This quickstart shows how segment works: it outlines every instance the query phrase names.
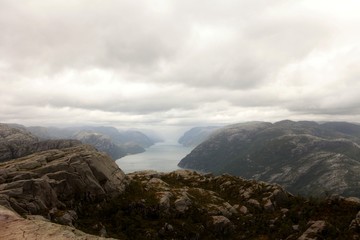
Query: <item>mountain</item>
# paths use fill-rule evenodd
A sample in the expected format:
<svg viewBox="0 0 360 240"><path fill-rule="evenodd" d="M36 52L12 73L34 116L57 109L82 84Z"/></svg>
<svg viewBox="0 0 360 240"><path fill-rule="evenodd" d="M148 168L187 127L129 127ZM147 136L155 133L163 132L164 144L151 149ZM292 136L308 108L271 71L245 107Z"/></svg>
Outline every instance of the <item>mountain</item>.
<svg viewBox="0 0 360 240"><path fill-rule="evenodd" d="M30 127L24 128L41 139L76 139L82 141L83 143L90 144L107 153L115 160L129 154L137 154L145 151L145 149L153 145L158 140L153 140L141 132L134 130L120 131L114 127L104 126L91 126L69 127L65 128L47 127L42 127L36 126L34 127Z"/></svg>
<svg viewBox="0 0 360 240"><path fill-rule="evenodd" d="M178 143L179 143L186 147L194 147L198 145L204 141L214 132L221 127L215 126L208 126L206 127L195 127L185 132L183 136L179 138Z"/></svg>
<svg viewBox="0 0 360 240"><path fill-rule="evenodd" d="M117 140L119 143L126 144L132 143L133 144L137 144L144 148L146 148L152 146L155 142L153 141L148 137L144 134L138 131L134 130L129 130L125 131L120 131L120 134Z"/></svg>
<svg viewBox="0 0 360 240"><path fill-rule="evenodd" d="M224 174L217 176L185 170L180 170L169 173L160 173L153 171L143 171L125 175L109 156L88 145L41 151L5 162L0 165L0 239L103 239L109 237L121 239L290 239L360 239L360 199L352 197L333 196L326 198L308 198L292 195L276 184L267 183ZM26 148L28 142L24 141L19 147Z"/></svg>
<svg viewBox="0 0 360 240"><path fill-rule="evenodd" d="M114 143L113 142L110 137L107 136L99 133L88 131L81 131L72 136L78 140L85 144L88 144L93 146L100 151L105 152L113 159L118 159L122 157L127 155L128 151L125 149Z"/></svg>
<svg viewBox="0 0 360 240"><path fill-rule="evenodd" d="M81 142L74 140L40 140L22 127L18 125L15 125L0 124L0 162L2 162L28 155L39 151L43 151L51 149L59 149L74 146L80 145ZM14 126L16 127L10 127Z"/></svg>
<svg viewBox="0 0 360 240"><path fill-rule="evenodd" d="M290 192L311 195L330 194L334 193L349 196L360 196L360 140L359 136L360 126L355 124L340 122L319 124L315 122L304 121L296 122L285 120L273 124L265 122L251 122L232 125L223 128L214 134L207 140L194 149L191 153L181 160L178 165L183 168L194 169L206 172L221 173L227 173L252 179L281 184Z"/></svg>

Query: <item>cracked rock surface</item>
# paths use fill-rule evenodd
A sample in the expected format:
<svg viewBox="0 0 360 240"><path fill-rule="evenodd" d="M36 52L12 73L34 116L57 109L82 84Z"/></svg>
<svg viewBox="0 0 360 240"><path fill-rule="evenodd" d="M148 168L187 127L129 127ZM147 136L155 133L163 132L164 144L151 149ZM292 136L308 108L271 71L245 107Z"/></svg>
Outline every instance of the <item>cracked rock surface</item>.
<svg viewBox="0 0 360 240"><path fill-rule="evenodd" d="M65 240L71 239L90 240L94 240L109 239L91 235L83 232L72 227L57 224L42 220L38 218L32 219L26 219L13 212L9 210L4 207L0 206L0 239L14 240L21 239L34 239Z"/></svg>

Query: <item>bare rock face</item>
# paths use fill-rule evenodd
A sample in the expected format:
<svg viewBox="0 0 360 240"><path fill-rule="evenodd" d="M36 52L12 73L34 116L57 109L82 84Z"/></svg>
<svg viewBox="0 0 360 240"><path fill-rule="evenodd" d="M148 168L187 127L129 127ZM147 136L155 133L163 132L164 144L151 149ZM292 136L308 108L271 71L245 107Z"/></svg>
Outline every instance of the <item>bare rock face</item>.
<svg viewBox="0 0 360 240"><path fill-rule="evenodd" d="M0 164L0 204L21 214L26 214L43 215L50 214L51 209L59 210L64 209L68 209L77 210L83 202L99 202L105 199L119 195L124 189L127 181L125 175L111 159L106 155L97 151L92 146L82 145L81 146L69 148L44 151L30 155Z"/></svg>
<svg viewBox="0 0 360 240"><path fill-rule="evenodd" d="M33 239L66 240L76 239L91 240L95 240L106 239L106 238L90 235L83 232L72 227L57 224L42 220L40 217L35 217L31 219L25 219L20 216L14 212L4 207L0 206L0 224L1 228L0 235L0 239L14 239L12 240L21 239Z"/></svg>

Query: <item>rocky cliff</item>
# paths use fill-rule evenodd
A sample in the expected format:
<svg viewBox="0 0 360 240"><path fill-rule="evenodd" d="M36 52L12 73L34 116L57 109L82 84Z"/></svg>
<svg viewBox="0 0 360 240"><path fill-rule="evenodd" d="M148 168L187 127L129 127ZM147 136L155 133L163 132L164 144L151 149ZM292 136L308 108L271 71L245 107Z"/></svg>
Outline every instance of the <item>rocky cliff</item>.
<svg viewBox="0 0 360 240"><path fill-rule="evenodd" d="M290 192L311 195L330 194L334 193L350 196L360 196L360 140L359 136L360 126L348 123L332 123L320 124L313 122L302 122L283 121L272 124L264 122L253 122L233 125L223 128L206 141L197 147L179 163L180 167L216 173L226 173L259 180L281 184Z"/></svg>
<svg viewBox="0 0 360 240"><path fill-rule="evenodd" d="M81 204L85 202L98 202L119 194L124 190L125 184L125 175L113 161L109 161L109 157L102 153L98 152L91 146L82 145L77 147L51 150L40 152L0 164L0 204L14 210L20 214L57 214L56 211L81 208Z"/></svg>

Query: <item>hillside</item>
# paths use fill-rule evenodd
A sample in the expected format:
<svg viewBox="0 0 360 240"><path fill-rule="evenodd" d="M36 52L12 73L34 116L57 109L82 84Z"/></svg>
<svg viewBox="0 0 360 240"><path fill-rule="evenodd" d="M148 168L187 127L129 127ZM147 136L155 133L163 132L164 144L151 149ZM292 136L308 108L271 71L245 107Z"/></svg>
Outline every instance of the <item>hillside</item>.
<svg viewBox="0 0 360 240"><path fill-rule="evenodd" d="M360 152L359 125L347 123L328 123L320 124L313 122L304 122L283 121L272 124L264 122L253 122L231 125L224 128L219 131L197 147L179 163L180 167L219 174L226 173L244 177L250 179L254 179L281 184L290 192L311 195L330 194L334 193L350 196L360 196Z"/></svg>
<svg viewBox="0 0 360 240"><path fill-rule="evenodd" d="M113 127L105 126L90 126L70 127L64 128L32 126L34 127L26 127L22 126L22 128L27 130L40 139L76 139L82 141L83 143L93 145L98 149L107 153L115 160L120 158L128 154L137 154L145 151L145 149L153 145L157 141L150 138L141 132L134 130L119 131L119 130Z"/></svg>
<svg viewBox="0 0 360 240"><path fill-rule="evenodd" d="M208 126L206 127L196 127L192 128L184 133L182 137L179 138L178 143L179 143L186 147L194 147L198 145L204 141L214 132L221 127L213 126Z"/></svg>

